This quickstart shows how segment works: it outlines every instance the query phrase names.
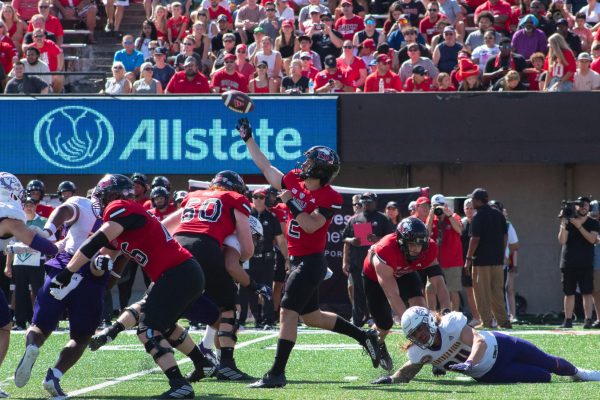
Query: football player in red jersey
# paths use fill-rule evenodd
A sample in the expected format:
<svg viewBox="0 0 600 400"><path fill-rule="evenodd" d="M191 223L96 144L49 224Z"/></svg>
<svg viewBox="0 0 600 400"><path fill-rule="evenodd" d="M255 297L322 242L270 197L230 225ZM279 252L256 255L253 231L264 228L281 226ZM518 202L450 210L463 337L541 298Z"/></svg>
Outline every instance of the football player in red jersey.
<svg viewBox="0 0 600 400"><path fill-rule="evenodd" d="M44 183L40 180L34 179L29 182L26 186L26 196L32 198L38 202L36 209L36 213L44 218L48 218L54 209L53 207L46 205L40 203L44 199L45 193L45 187Z"/></svg>
<svg viewBox="0 0 600 400"><path fill-rule="evenodd" d="M217 335L221 348L221 356L217 376L218 380L247 380L252 378L237 368L233 354L237 339L236 308L237 288L233 278L227 271L223 254L221 250L224 239L235 231L240 244L240 260L247 260L253 255L254 247L248 220L251 210L250 203L244 195L245 185L242 179L236 172L227 170L218 173L213 179L208 189L189 193L182 202L181 208L164 220L164 224L182 246L191 252L203 268L207 283L205 295L215 302L221 311L221 320Z"/></svg>
<svg viewBox="0 0 600 400"><path fill-rule="evenodd" d="M357 340L365 349L371 358L374 368L379 365L380 352L377 343L377 331L360 329L341 317L333 313L321 311L319 307L319 286L328 271L324 253L328 229L334 214L342 209L342 197L329 184L338 174L340 167L340 161L336 152L326 146L314 146L304 153L306 159L300 169L296 169L284 174L271 164L252 137L252 131L248 120L244 118L238 121L237 128L246 144L252 158L270 184L277 189L283 189L280 197L287 206L289 219L287 223L286 234L291 265L291 271L285 286L285 292L281 303L280 328L274 364L268 372L258 381L248 386L254 388L265 388L282 387L286 385L285 368L297 337L297 323L299 315L307 325L321 328L344 334Z"/></svg>
<svg viewBox="0 0 600 400"><path fill-rule="evenodd" d="M201 352L186 335L184 329L176 323L186 309L200 296L204 288L204 276L201 268L191 254L175 241L159 221L147 213L143 206L133 200L134 184L128 177L116 174L108 174L99 181L92 195L93 209L104 222L98 231L88 238L76 252L65 268L54 278L53 283L59 288L65 287L71 280L72 275L93 258L98 251L102 250L102 255L95 257L94 264L108 271L119 252L138 263L155 284L147 298L143 317L138 326L138 337L146 349L168 378L171 388L158 398L194 398L193 388L183 377L174 357L172 346L175 346L194 360L204 359ZM190 342L192 347L184 349Z"/></svg>
<svg viewBox="0 0 600 400"><path fill-rule="evenodd" d="M136 172L132 174L131 179L134 184L134 200L141 205L144 205L148 199L148 194L147 196L148 188L148 184L146 175L141 173Z"/></svg>
<svg viewBox="0 0 600 400"><path fill-rule="evenodd" d="M381 355L381 366L388 371L393 370L393 363L385 344L384 340L393 325L392 312L400 319L405 311L404 301L408 301L409 305L427 307L423 296L421 280L416 271L428 268L439 268L437 261L437 247L435 241L429 238L428 230L423 222L419 218L409 217L400 221L395 232L387 235L382 238L370 248L363 265L363 280L368 309L375 322L375 327L379 331Z"/></svg>
<svg viewBox="0 0 600 400"><path fill-rule="evenodd" d="M150 197L153 207L153 208L147 210L153 215L160 221L164 220L167 216L176 211L176 207L174 203L169 203L170 194L167 189L161 186L157 186L152 189Z"/></svg>

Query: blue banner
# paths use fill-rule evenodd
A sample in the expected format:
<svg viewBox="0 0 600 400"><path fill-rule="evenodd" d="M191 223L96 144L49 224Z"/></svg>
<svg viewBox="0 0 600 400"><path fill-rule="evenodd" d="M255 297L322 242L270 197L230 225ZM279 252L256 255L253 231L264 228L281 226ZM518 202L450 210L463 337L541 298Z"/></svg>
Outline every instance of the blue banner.
<svg viewBox="0 0 600 400"><path fill-rule="evenodd" d="M0 107L3 117L2 141L3 145L2 170L17 174L77 174L130 173L137 171L152 174L211 174L227 168L245 174L258 172L235 128L236 121L243 116L226 108L219 97L177 97L163 97L83 98L0 98ZM256 110L246 115L251 121L255 139L265 154L274 165L283 171L291 169L301 157L303 151L314 145L323 145L337 149L337 97L262 97L254 99Z"/></svg>

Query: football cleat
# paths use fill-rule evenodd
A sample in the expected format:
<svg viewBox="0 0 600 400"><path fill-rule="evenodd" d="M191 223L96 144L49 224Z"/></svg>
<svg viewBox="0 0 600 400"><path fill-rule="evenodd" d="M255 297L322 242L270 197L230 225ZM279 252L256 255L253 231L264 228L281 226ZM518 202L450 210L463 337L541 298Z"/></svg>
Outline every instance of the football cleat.
<svg viewBox="0 0 600 400"><path fill-rule="evenodd" d="M378 338L378 334L376 330L372 329L365 330L365 340L361 343L366 353L368 354L372 361L373 367L376 368L380 365L380 361L381 357L380 348Z"/></svg>
<svg viewBox="0 0 600 400"><path fill-rule="evenodd" d="M432 366L432 374L437 377L446 375L446 370L440 367L433 365Z"/></svg>
<svg viewBox="0 0 600 400"><path fill-rule="evenodd" d="M578 368L576 374L571 377L573 381L584 381L582 382L591 381L600 381L600 371L582 369Z"/></svg>
<svg viewBox="0 0 600 400"><path fill-rule="evenodd" d="M54 398L64 398L68 396L62 389L60 385L60 379L56 378L51 368L49 368L43 382L43 386L46 391Z"/></svg>
<svg viewBox="0 0 600 400"><path fill-rule="evenodd" d="M192 383L197 382L206 377L210 377L214 375L217 369L217 365L214 365L209 359L205 358L202 362L202 364L199 368L197 367L184 378L188 381Z"/></svg>
<svg viewBox="0 0 600 400"><path fill-rule="evenodd" d="M88 345L91 351L95 351L102 347L103 346L109 343L113 340L108 334L108 330L109 329L105 328L98 334L92 336Z"/></svg>
<svg viewBox="0 0 600 400"><path fill-rule="evenodd" d="M259 380L247 386L249 388L280 388L284 387L287 383L286 378L284 373L277 375L271 374L273 373L268 372Z"/></svg>
<svg viewBox="0 0 600 400"><path fill-rule="evenodd" d="M33 344L29 344L26 348L25 352L22 357L15 372L14 377L15 385L20 388L25 386L28 382L31 376L31 372L34 365L39 355L39 348Z"/></svg>
<svg viewBox="0 0 600 400"><path fill-rule="evenodd" d="M201 341L198 346L203 355L214 364L218 366L219 361L217 356L215 354L212 349L204 347L203 343Z"/></svg>
<svg viewBox="0 0 600 400"><path fill-rule="evenodd" d="M195 395L194 391L191 385L184 379L177 379L169 382L171 387L170 389L163 393L157 398L161 399L194 399Z"/></svg>
<svg viewBox="0 0 600 400"><path fill-rule="evenodd" d="M371 384L392 384L393 382L392 377L390 376L383 376L379 378L378 378L371 382Z"/></svg>
<svg viewBox="0 0 600 400"><path fill-rule="evenodd" d="M241 381L253 380L254 378L238 369L234 361L229 365L222 365L224 364L219 365L216 376L218 380Z"/></svg>
<svg viewBox="0 0 600 400"><path fill-rule="evenodd" d="M387 349L385 342L384 342L379 343L380 356L380 360L379 364L384 370L388 371L388 372L393 370L393 361Z"/></svg>

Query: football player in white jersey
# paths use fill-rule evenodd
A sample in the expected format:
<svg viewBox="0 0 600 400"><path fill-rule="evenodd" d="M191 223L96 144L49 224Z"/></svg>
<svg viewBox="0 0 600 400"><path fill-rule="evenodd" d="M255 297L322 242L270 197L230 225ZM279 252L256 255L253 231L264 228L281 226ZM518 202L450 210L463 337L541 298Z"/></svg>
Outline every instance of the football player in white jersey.
<svg viewBox="0 0 600 400"><path fill-rule="evenodd" d="M575 381L600 381L600 371L580 369L564 359L544 352L528 341L493 331L477 331L467 325L467 319L461 312L452 312L443 316L434 315L425 307L411 307L403 314L401 323L404 334L412 342L407 347L409 361L391 376L385 376L375 380L374 384L409 383L425 364L432 364L447 371L460 372L482 383L541 383L550 382L552 374L571 377Z"/></svg>

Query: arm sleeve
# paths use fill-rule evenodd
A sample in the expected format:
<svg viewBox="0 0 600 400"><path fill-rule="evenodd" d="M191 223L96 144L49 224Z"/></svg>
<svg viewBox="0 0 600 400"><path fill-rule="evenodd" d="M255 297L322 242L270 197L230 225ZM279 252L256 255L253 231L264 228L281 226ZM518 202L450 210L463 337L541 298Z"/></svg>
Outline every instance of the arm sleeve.
<svg viewBox="0 0 600 400"><path fill-rule="evenodd" d="M121 217L117 217L110 220L117 223L122 226L126 230L131 230L138 229L142 227L146 224L146 218L139 214L132 214Z"/></svg>

